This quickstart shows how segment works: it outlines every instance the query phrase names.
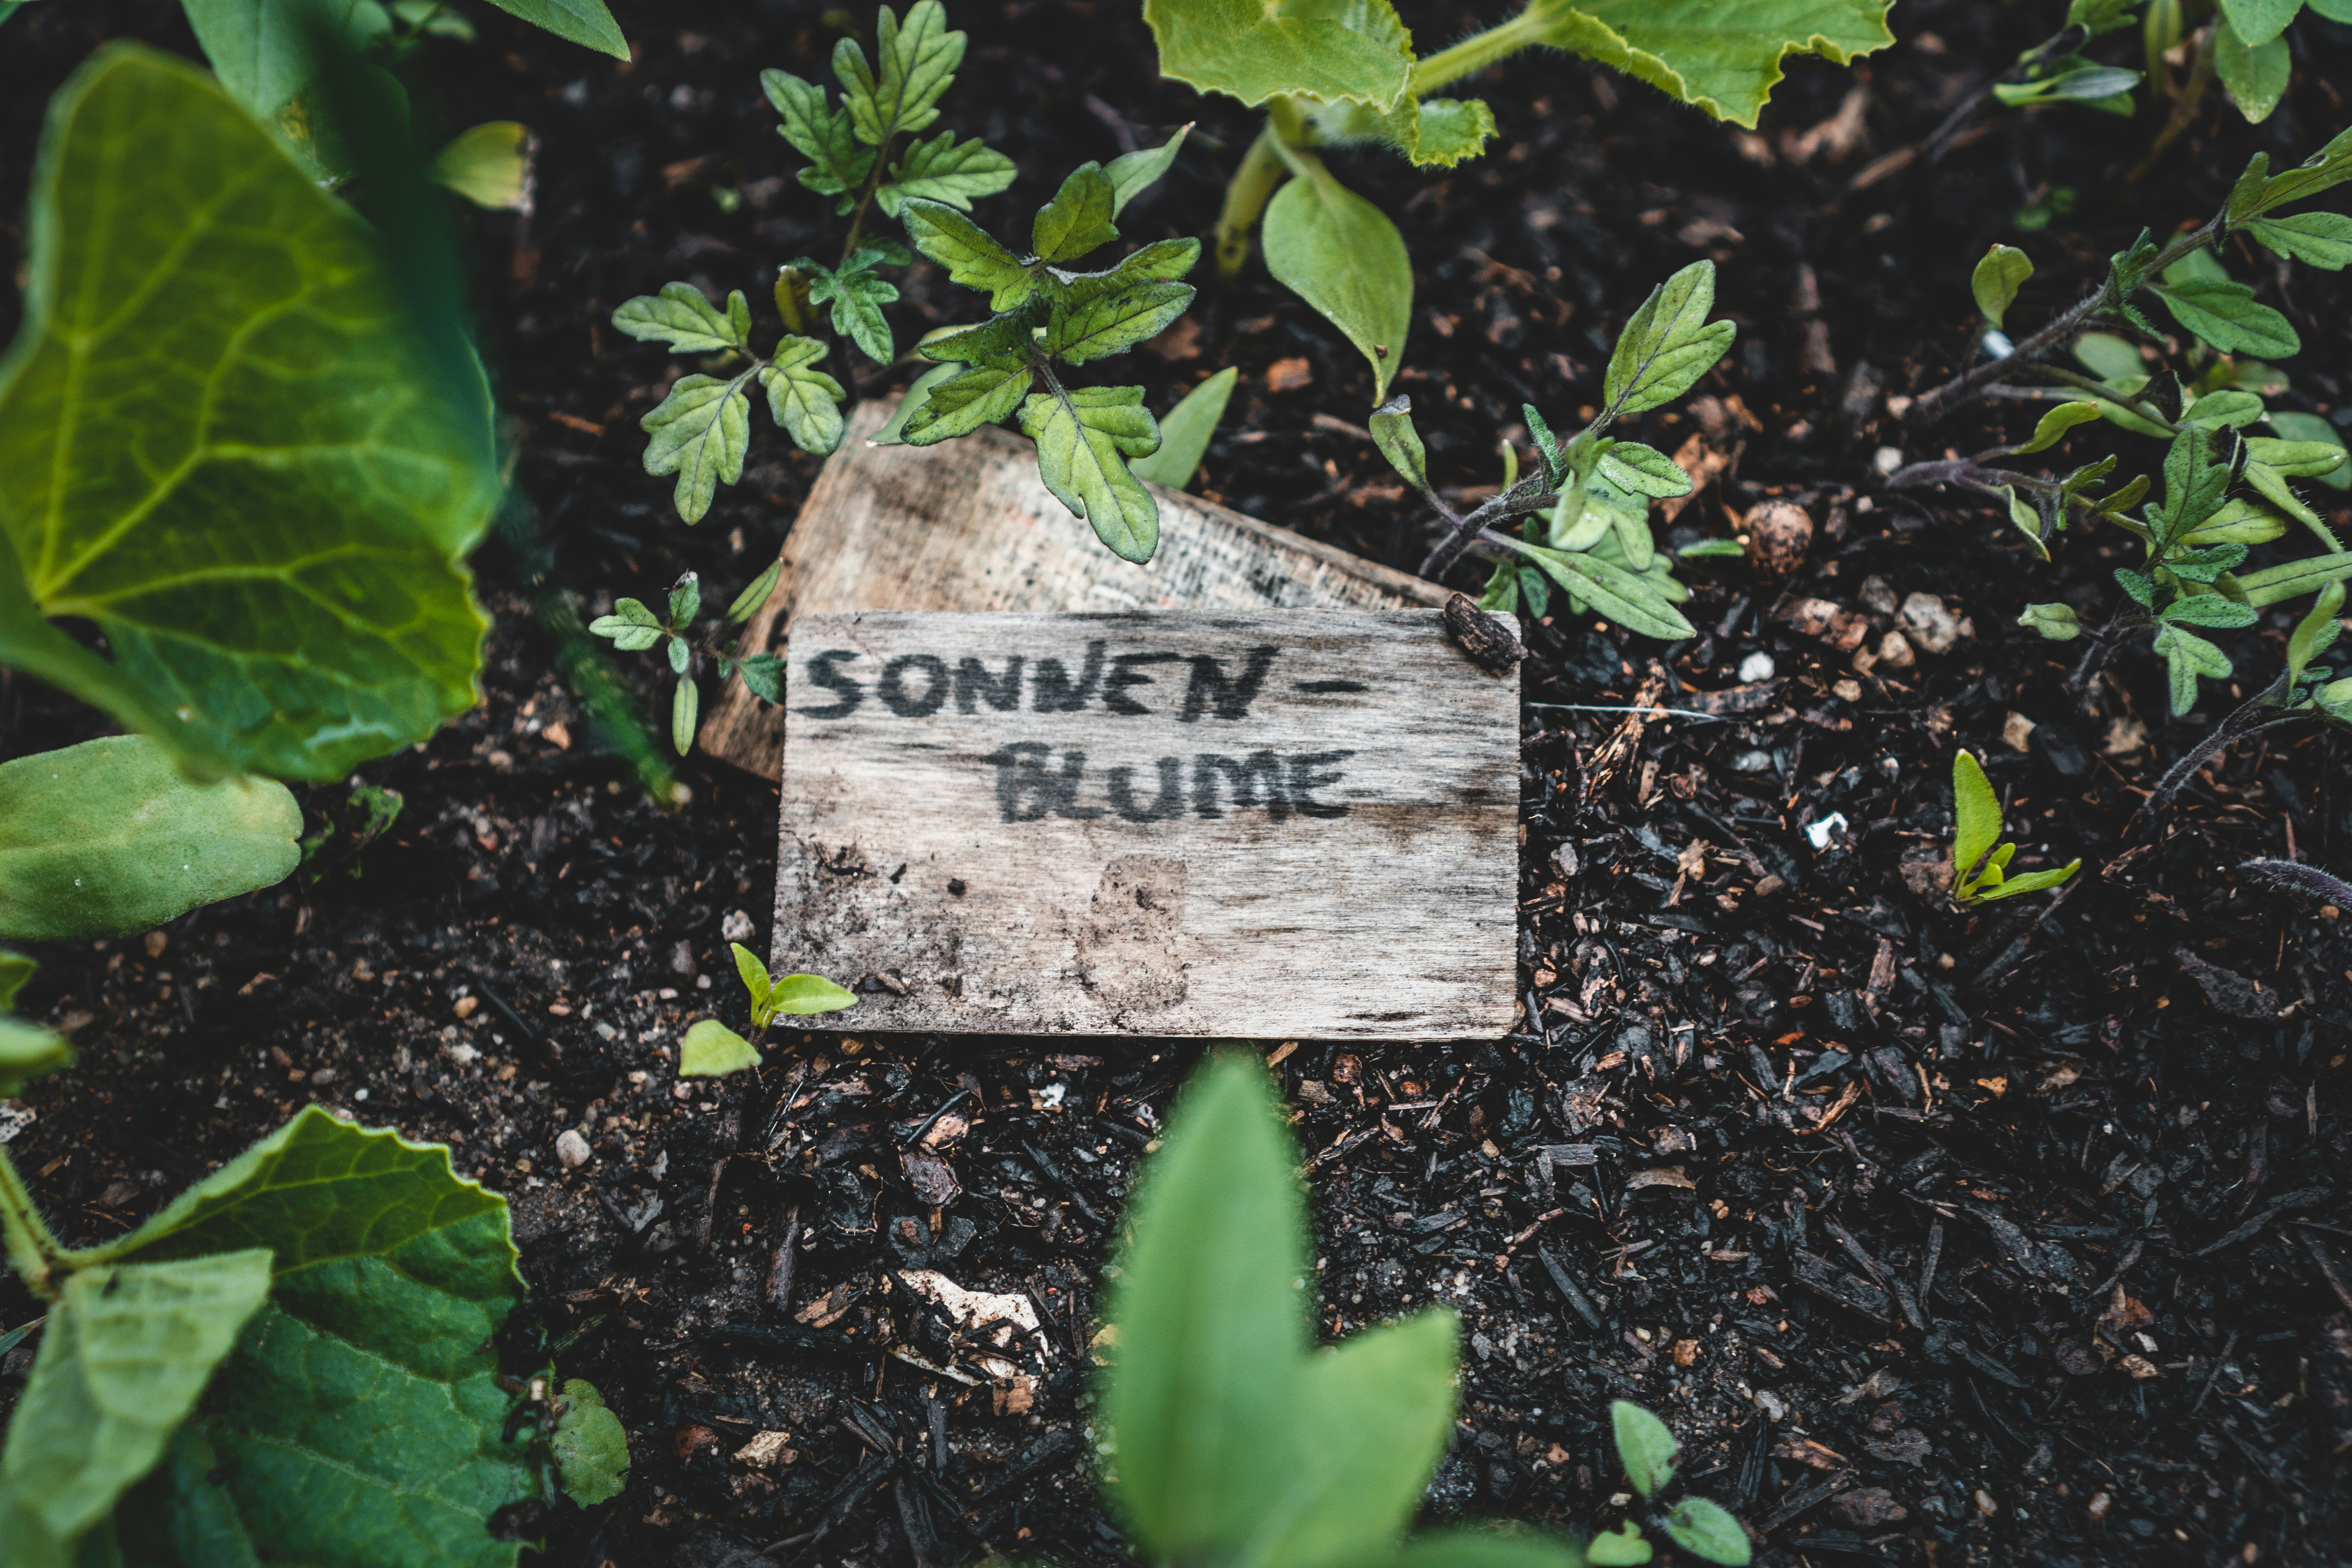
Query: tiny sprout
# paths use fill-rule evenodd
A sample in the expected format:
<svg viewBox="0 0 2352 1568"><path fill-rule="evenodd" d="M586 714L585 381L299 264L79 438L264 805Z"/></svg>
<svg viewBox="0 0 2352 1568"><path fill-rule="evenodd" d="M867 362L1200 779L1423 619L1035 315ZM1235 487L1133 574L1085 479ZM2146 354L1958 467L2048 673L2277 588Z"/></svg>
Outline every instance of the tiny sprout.
<svg viewBox="0 0 2352 1568"><path fill-rule="evenodd" d="M1953 773L1956 820L1950 889L1954 901L1962 907L2060 886L2074 876L2081 865L2079 858L2062 868L2008 877L2005 870L2016 849L2015 843L1998 843L2002 826L2000 801L1974 754L1963 750L1956 755Z"/></svg>

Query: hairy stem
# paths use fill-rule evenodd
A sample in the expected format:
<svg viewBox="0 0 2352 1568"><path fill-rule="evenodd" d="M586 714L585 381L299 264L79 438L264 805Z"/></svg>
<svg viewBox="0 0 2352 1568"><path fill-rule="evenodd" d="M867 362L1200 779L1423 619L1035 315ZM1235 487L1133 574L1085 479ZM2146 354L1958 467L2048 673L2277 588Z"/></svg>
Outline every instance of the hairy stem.
<svg viewBox="0 0 2352 1568"><path fill-rule="evenodd" d="M1276 125L1270 117L1248 149L1242 163L1228 184L1213 235L1215 273L1220 281L1230 284L1237 279L1251 253L1251 234L1273 194L1287 174Z"/></svg>
<svg viewBox="0 0 2352 1568"><path fill-rule="evenodd" d="M0 1232L4 1232L8 1258L31 1290L46 1299L55 1300L70 1255L45 1223L4 1146L0 1147Z"/></svg>
<svg viewBox="0 0 2352 1568"><path fill-rule="evenodd" d="M1433 550L1419 567L1419 575L1434 582L1494 523L1545 510L1558 501L1558 495L1547 489L1540 471L1523 479L1466 514L1456 514L1433 493L1431 499L1452 525L1450 534Z"/></svg>
<svg viewBox="0 0 2352 1568"><path fill-rule="evenodd" d="M2150 825L2200 771L2236 742L2272 727L2295 721L2305 715L2277 710L2275 701L2284 695L2284 675L2243 701L2188 753L2166 772L2132 819L2133 829Z"/></svg>
<svg viewBox="0 0 2352 1568"><path fill-rule="evenodd" d="M1417 96L1433 93L1455 81L1476 73L1525 48L1553 44L1554 20L1537 16L1541 0L1535 0L1520 15L1426 58L1415 64L1411 78L1411 91Z"/></svg>
<svg viewBox="0 0 2352 1568"><path fill-rule="evenodd" d="M2034 374L2054 382L2084 391L2095 401L2107 403L2125 409L2163 428L2168 435L2179 435L2179 426L2143 396L2120 394L2094 378L2054 365L2045 363L2031 367Z"/></svg>

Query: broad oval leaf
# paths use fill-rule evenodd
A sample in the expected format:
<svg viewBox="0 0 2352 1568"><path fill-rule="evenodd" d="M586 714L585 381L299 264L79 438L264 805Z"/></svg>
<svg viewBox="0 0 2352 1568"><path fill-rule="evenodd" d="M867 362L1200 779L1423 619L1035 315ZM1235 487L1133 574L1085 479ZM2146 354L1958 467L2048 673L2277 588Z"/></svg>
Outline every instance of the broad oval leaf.
<svg viewBox="0 0 2352 1568"><path fill-rule="evenodd" d="M793 973L775 979L768 1003L775 1013L789 1016L810 1016L843 1010L856 1005L856 994L823 977L810 973Z"/></svg>
<svg viewBox="0 0 2352 1568"><path fill-rule="evenodd" d="M2081 635L2083 629L2077 614L2070 605L2061 603L2029 604L2018 618L2018 624L2034 630L2044 639L2062 642L2074 640Z"/></svg>
<svg viewBox="0 0 2352 1568"><path fill-rule="evenodd" d="M2190 279L2179 282L2167 281L2153 288L2179 325L2216 350L2225 353L2245 353L2273 360L2292 356L2301 352L2300 335L2282 313L2255 300L2251 286L2227 279Z"/></svg>
<svg viewBox="0 0 2352 1568"><path fill-rule="evenodd" d="M1087 521L1102 542L1123 559L1140 563L1150 561L1159 542L1159 516L1156 501L1126 466L1126 458L1149 456L1160 443L1155 420L1141 405L1141 387L1061 388L1027 396L1021 406L1022 429L1036 443L1041 479L1073 512ZM950 383L932 390L935 405Z"/></svg>
<svg viewBox="0 0 2352 1568"><path fill-rule="evenodd" d="M1666 1534L1686 1552L1726 1568L1745 1568L1752 1560L1752 1547L1745 1530L1730 1512L1707 1499L1693 1497L1680 1500L1663 1521Z"/></svg>
<svg viewBox="0 0 2352 1568"><path fill-rule="evenodd" d="M2055 445L2074 426L2096 420L2101 416L2102 405L2095 401L2071 401L2058 405L2041 416L2029 441L2014 450L2017 455L2025 455L2043 450Z"/></svg>
<svg viewBox="0 0 2352 1568"><path fill-rule="evenodd" d="M2270 116L2284 94L2292 70L2292 57L2285 38L2277 35L2257 43L2241 35L2231 21L2225 19L2215 30L2212 54L2214 69L2229 98L2250 123L2260 123Z"/></svg>
<svg viewBox="0 0 2352 1568"><path fill-rule="evenodd" d="M704 1018L690 1026L681 1042L678 1077L717 1077L758 1067L763 1059L744 1037L716 1019Z"/></svg>
<svg viewBox="0 0 2352 1568"><path fill-rule="evenodd" d="M1388 0L1367 0L1360 9L1373 16L1350 26L1348 8L1329 3L1273 6L1257 0L1147 0L1142 12L1159 49L1161 74L1205 91L1223 92L1253 107L1277 96L1303 96L1328 102L1349 101L1388 110L1396 106L1408 90L1413 59L1409 37Z"/></svg>
<svg viewBox="0 0 2352 1568"><path fill-rule="evenodd" d="M1641 443L1618 441L1599 458L1597 475L1620 490L1644 497L1663 499L1688 494L1694 487L1689 476L1665 454Z"/></svg>
<svg viewBox="0 0 2352 1568"><path fill-rule="evenodd" d="M1885 20L1893 0L1747 0L1736 5L1716 0L1533 0L1527 16L1541 28L1540 40L1637 76L1679 100L1751 129L1772 88L1781 79L1786 55L1810 53L1840 66L1895 43Z"/></svg>
<svg viewBox="0 0 2352 1568"><path fill-rule="evenodd" d="M471 600L462 558L481 535L498 495L486 390L474 365L461 388L439 373L373 229L313 182L205 75L135 46L101 49L52 100L30 200L29 280L22 331L0 364L0 658L61 685L213 766L322 781L424 736L473 702L485 619ZM42 619L87 616L107 634L112 664L79 648Z"/></svg>
<svg viewBox="0 0 2352 1568"><path fill-rule="evenodd" d="M181 774L164 747L143 736L103 738L0 763L0 936L29 941L65 941L143 932L198 907L274 885L292 873L300 858L301 811L283 784L247 777L195 784Z"/></svg>
<svg viewBox="0 0 2352 1568"><path fill-rule="evenodd" d="M2034 271L2032 261L2023 249L1994 243L1976 265L1971 275L1971 291L1980 312L1996 328L2001 327L2007 308L2013 302L2020 289Z"/></svg>
<svg viewBox="0 0 2352 1568"><path fill-rule="evenodd" d="M1652 1499L1672 1480L1680 1447L1671 1430L1655 1415L1628 1401L1617 1400L1610 1405L1616 1448L1630 1482L1641 1498Z"/></svg>
<svg viewBox="0 0 2352 1568"><path fill-rule="evenodd" d="M1191 484L1224 412L1239 374L1237 368L1228 366L1194 386L1159 423L1161 443L1157 452L1130 461L1129 469L1139 479L1172 489L1182 489Z"/></svg>
<svg viewBox="0 0 2352 1568"><path fill-rule="evenodd" d="M680 670L680 678L674 688L670 733L674 749L680 757L688 755L692 749L699 714L699 687L692 677ZM672 645L674 665L683 657L684 643L676 641Z"/></svg>
<svg viewBox="0 0 2352 1568"><path fill-rule="evenodd" d="M1307 176L1291 179L1277 191L1263 214L1262 242L1268 270L1339 330L1366 356L1374 374L1373 405L1382 402L1400 363L1412 312L1412 281L1411 264L1402 236L1385 215L1316 165Z"/></svg>
<svg viewBox="0 0 2352 1568"><path fill-rule="evenodd" d="M1037 212L1033 222L1033 249L1038 258L1050 263L1073 259L1118 237L1112 219L1118 205L1116 189L1099 164L1089 161L1068 174L1050 202Z"/></svg>

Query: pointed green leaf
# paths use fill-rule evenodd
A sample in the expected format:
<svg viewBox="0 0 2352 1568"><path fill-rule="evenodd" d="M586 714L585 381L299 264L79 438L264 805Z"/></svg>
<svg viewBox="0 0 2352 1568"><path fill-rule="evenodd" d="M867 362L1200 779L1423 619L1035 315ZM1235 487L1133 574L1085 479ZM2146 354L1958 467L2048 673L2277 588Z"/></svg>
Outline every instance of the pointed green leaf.
<svg viewBox="0 0 2352 1568"><path fill-rule="evenodd" d="M2102 405L2092 401L2074 401L2057 405L2041 416L2028 443L2012 449L2016 455L2025 455L2043 450L2055 445L2075 426L2096 421L2101 416Z"/></svg>
<svg viewBox="0 0 2352 1568"><path fill-rule="evenodd" d="M2077 613L2069 605L2061 603L2030 604L2019 617L2017 624L2031 628L2047 640L2063 642L2075 640L2083 630Z"/></svg>
<svg viewBox="0 0 2352 1568"><path fill-rule="evenodd" d="M1694 487L1688 475L1665 454L1639 442L1617 441L1601 458L1595 473L1608 483L1633 495L1662 499L1689 494Z"/></svg>
<svg viewBox="0 0 2352 1568"><path fill-rule="evenodd" d="M0 1466L0 1559L23 1568L61 1568L78 1559L74 1549L156 1461L270 1289L271 1253L251 1248L178 1261L82 1268L66 1279L62 1299L52 1308L35 1366L11 1424Z"/></svg>
<svg viewBox="0 0 2352 1568"><path fill-rule="evenodd" d="M683 632L698 613L700 606L699 574L689 572L681 575L673 585L668 596L669 626Z"/></svg>
<svg viewBox="0 0 2352 1568"><path fill-rule="evenodd" d="M2252 394L2235 390L2221 390L2193 397L2183 409L2179 424L2211 431L2238 428L2263 418L2266 411L2261 398Z"/></svg>
<svg viewBox="0 0 2352 1568"><path fill-rule="evenodd" d="M2277 255L2329 270L2338 270L2352 263L2352 217L2334 213L2312 212L2273 219L2256 219L2245 225L2245 230Z"/></svg>
<svg viewBox="0 0 2352 1568"><path fill-rule="evenodd" d="M766 1006L773 986L764 963L740 943L730 943L730 952L740 978L755 1010Z"/></svg>
<svg viewBox="0 0 2352 1568"><path fill-rule="evenodd" d="M1697 261L1679 270L1652 292L1620 333L1604 378L1603 395L1612 416L1651 409L1681 396L1727 353L1736 334L1731 321L1705 320L1714 302L1715 277L1712 261Z"/></svg>
<svg viewBox="0 0 2352 1568"><path fill-rule="evenodd" d="M1113 184L1099 164L1089 161L1070 173L1047 205L1038 211L1033 222L1033 251L1045 262L1060 262L1078 258L1118 237L1112 219L1118 205Z"/></svg>
<svg viewBox="0 0 2352 1568"><path fill-rule="evenodd" d="M665 285L657 297L635 297L612 312L612 325L633 339L664 342L679 353L705 353L748 347L751 322L747 300L740 290L730 292L727 310L722 313L693 284L674 282Z"/></svg>
<svg viewBox="0 0 2352 1568"><path fill-rule="evenodd" d="M2171 694L2171 710L2176 717L2187 714L2197 701L2199 678L2225 679L2232 672L2230 659L2211 643L2173 624L2161 625L2152 645L2155 652L2167 659Z"/></svg>
<svg viewBox="0 0 2352 1568"><path fill-rule="evenodd" d="M822 88L784 71L771 69L761 72L761 89L782 120L778 133L811 163L798 174L799 183L817 194L841 195L861 188L877 153L858 142L848 110L831 108Z"/></svg>
<svg viewBox="0 0 2352 1568"><path fill-rule="evenodd" d="M1040 300L1025 310L1007 312L971 327L940 330L928 335L918 344L917 353L937 362L958 363L1003 371L1014 370L1030 363L1035 349L1035 324L1045 313Z"/></svg>
<svg viewBox="0 0 2352 1568"><path fill-rule="evenodd" d="M1022 428L1037 445L1041 479L1075 514L1087 519L1103 542L1125 560L1148 563L1156 550L1160 527L1156 502L1127 468L1125 458L1150 455L1160 444L1156 423L1141 405L1141 387L1094 387L1059 390L1029 395L1021 405ZM932 391L934 404L948 384Z"/></svg>
<svg viewBox="0 0 2352 1568"><path fill-rule="evenodd" d="M1653 1498L1671 1481L1679 1452L1679 1444L1664 1423L1652 1413L1625 1400L1612 1403L1611 1410L1615 1446L1631 1484L1643 1499Z"/></svg>
<svg viewBox="0 0 2352 1568"><path fill-rule="evenodd" d="M1633 573L1587 553L1518 545L1514 547L1532 559L1551 579L1599 614L1642 634L1665 641L1695 637L1696 631L1656 586Z"/></svg>
<svg viewBox="0 0 2352 1568"><path fill-rule="evenodd" d="M1192 482L1226 407L1239 374L1236 367L1225 367L1192 388L1159 423L1161 443L1157 452L1130 461L1129 469L1138 479L1172 489L1185 489Z"/></svg>
<svg viewBox="0 0 2352 1568"><path fill-rule="evenodd" d="M856 994L823 977L808 973L794 973L777 978L771 994L770 1003L774 1012L789 1016L811 1016L843 1010L856 1005Z"/></svg>
<svg viewBox="0 0 2352 1568"><path fill-rule="evenodd" d="M438 151L425 171L425 177L486 210L527 211L530 203L531 135L521 123L510 121L479 123L459 133Z"/></svg>
<svg viewBox="0 0 2352 1568"><path fill-rule="evenodd" d="M1401 235L1384 214L1318 167L1307 177L1291 179L1275 194L1262 219L1262 246L1270 273L1335 325L1364 355L1374 370L1373 404L1381 403L1399 364L1412 313L1412 266Z"/></svg>
<svg viewBox="0 0 2352 1568"><path fill-rule="evenodd" d="M1019 407L1035 375L1032 370L971 366L929 387L920 406L907 421L901 431L906 445L925 446L969 434L983 426L1003 420Z"/></svg>
<svg viewBox="0 0 2352 1568"><path fill-rule="evenodd" d="M0 1100L17 1097L25 1081L67 1068L75 1057L66 1037L7 1016L0 1016Z"/></svg>
<svg viewBox="0 0 2352 1568"><path fill-rule="evenodd" d="M2342 581L2327 583L2315 597L2313 604L2290 637L2286 660L2287 680L2290 689L2301 680L2304 671L2336 643L2342 630L2340 618L2347 593ZM0 1008L6 1005L5 994L0 994Z"/></svg>
<svg viewBox="0 0 2352 1568"><path fill-rule="evenodd" d="M2078 858L2063 867L2007 877L1995 886L1982 891L1979 896L1987 901L2042 890L2063 884L2079 869L2081 862Z"/></svg>
<svg viewBox="0 0 2352 1568"><path fill-rule="evenodd" d="M2252 288L2233 279L2196 279L2178 284L2166 282L2153 288L2179 325L2216 350L2225 353L2246 353L2274 359L2292 356L2301 351L2300 336L2283 314L2254 300Z"/></svg>
<svg viewBox="0 0 2352 1568"><path fill-rule="evenodd" d="M1055 308L1049 318L1043 347L1050 356L1073 365L1120 353L1157 335L1182 314L1194 298L1195 289L1182 282L1145 281L1116 292L1095 296L1082 303Z"/></svg>
<svg viewBox="0 0 2352 1568"><path fill-rule="evenodd" d="M1093 273L1061 274L1063 291L1060 301L1066 308L1147 281L1180 279L1189 274L1199 259L1201 247L1198 239L1187 238L1156 241L1137 249L1111 268Z"/></svg>
<svg viewBox="0 0 2352 1568"><path fill-rule="evenodd" d="M2323 483L2338 489L2352 489L2352 462L2347 462L2345 439L2327 417L2312 414L2273 412L2268 421L2294 456L2289 463L2273 463L2284 474L2319 478ZM2251 459L2263 461L2266 438L2254 437L2249 443ZM2320 447L2332 448L2335 461L2329 463Z"/></svg>
<svg viewBox="0 0 2352 1568"><path fill-rule="evenodd" d="M663 402L641 419L640 425L650 436L643 465L649 475L677 474L673 501L681 519L692 524L706 515L719 483L739 481L749 440L749 400L743 389L751 372L728 380L696 374L679 378Z"/></svg>
<svg viewBox="0 0 2352 1568"><path fill-rule="evenodd" d="M630 47L602 0L490 0L491 4L515 16L574 43L625 61L631 59Z"/></svg>
<svg viewBox="0 0 2352 1568"><path fill-rule="evenodd" d="M781 556L741 591L729 607L726 617L730 624L740 626L749 621L764 605L781 578L782 563Z"/></svg>
<svg viewBox="0 0 2352 1568"><path fill-rule="evenodd" d="M1118 156L1103 167L1114 189L1114 220L1130 201L1166 174L1192 127L1189 122L1160 147L1142 149Z"/></svg>
<svg viewBox="0 0 2352 1568"><path fill-rule="evenodd" d="M2057 102L2079 102L2128 115L2131 110L2130 92L2144 79L2141 71L2118 68L2085 65L2025 82L1994 84L1990 91L2000 101L2012 107Z"/></svg>
<svg viewBox="0 0 2352 1568"><path fill-rule="evenodd" d="M624 1489L629 1459L625 1433L619 1420L605 1405L597 1389L583 1380L572 1379L563 1382L561 1395L562 1407L549 1447L558 1468L562 1490L578 1506L588 1509L616 1496Z"/></svg>
<svg viewBox="0 0 2352 1568"><path fill-rule="evenodd" d="M211 79L188 66L135 47L116 45L92 57L52 100L34 175L23 326L0 366L0 659L84 697L207 766L323 781L426 734L473 702L485 619L471 601L462 559L481 534L499 491L484 383L463 344L450 344L450 374L372 227L314 184ZM107 638L111 663L56 632L46 616L88 617Z"/></svg>
<svg viewBox="0 0 2352 1568"><path fill-rule="evenodd" d="M1370 417L1369 426L1378 449L1415 489L1426 494L1430 491L1424 447L1411 416L1411 397L1401 395L1381 405Z"/></svg>
<svg viewBox="0 0 2352 1568"><path fill-rule="evenodd" d="M2216 28L2213 42L2213 68L2230 100L2251 124L2267 120L2284 95L2292 69L2292 56L2284 37L2274 36L2258 44L2242 36L2227 17Z"/></svg>
<svg viewBox="0 0 2352 1568"><path fill-rule="evenodd" d="M1957 888L1993 848L2001 828L2000 801L1977 758L1964 748L1956 754L1953 768L1956 821L1952 865Z"/></svg>
<svg viewBox="0 0 2352 1568"><path fill-rule="evenodd" d="M889 5L882 6L877 16L877 51L880 72L877 76L854 41L845 37L837 42L833 61L858 138L870 146L882 147L896 134L921 132L939 117L935 105L950 83L966 49L966 34L947 29L944 7L935 0L919 0L908 10L903 25Z"/></svg>
<svg viewBox="0 0 2352 1568"><path fill-rule="evenodd" d="M274 885L291 873L300 859L301 811L283 784L247 777L194 783L178 771L165 747L146 737L119 735L0 763L0 937L31 941L64 941L136 934L154 928L193 909Z"/></svg>
<svg viewBox="0 0 2352 1568"><path fill-rule="evenodd" d="M36 961L23 954L0 947L0 1014L5 1014L13 1009L17 994L37 970Z"/></svg>
<svg viewBox="0 0 2352 1568"><path fill-rule="evenodd" d="M680 677L674 689L670 730L674 751L681 757L688 755L692 748L698 721L699 695L698 683L680 670ZM682 647L681 644L673 642L673 648Z"/></svg>
<svg viewBox="0 0 2352 1568"><path fill-rule="evenodd" d="M2151 511L2150 520L2160 541L2173 541L2210 519L2221 509L2230 479L2229 465L2212 462L2208 434L2200 430L2184 430L2170 445L2163 467L2165 490L2162 503Z"/></svg>
<svg viewBox="0 0 2352 1568"><path fill-rule="evenodd" d="M2220 0L2220 9L2242 45L2252 48L2279 37L2303 8L2304 0Z"/></svg>
<svg viewBox="0 0 2352 1568"><path fill-rule="evenodd" d="M1206 92L1223 92L1254 107L1279 95L1368 104L1384 110L1395 107L1407 92L1413 58L1410 39L1389 0L1370 0L1352 8L1328 4L1270 7L1260 0L1146 0L1142 12L1159 49L1160 73Z"/></svg>
<svg viewBox="0 0 2352 1568"><path fill-rule="evenodd" d="M2305 199L2352 178L2352 128L2339 132L2317 153L2303 163L2265 180L2258 195L2246 203L2242 212L2233 193L2230 216L2234 223L2267 212L2288 202Z"/></svg>
<svg viewBox="0 0 2352 1568"><path fill-rule="evenodd" d="M977 141L957 142L952 132L943 131L929 142L915 141L889 168L887 180L877 190L877 200L886 214L897 218L908 199L919 198L969 211L971 200L1001 192L1012 184L1016 172L1013 160Z"/></svg>
<svg viewBox="0 0 2352 1568"><path fill-rule="evenodd" d="M2001 327L2007 309L2014 300L2021 287L2033 274L2033 263L2022 249L1995 243L1978 262L1971 275L1971 290L1979 311L1996 328Z"/></svg>
<svg viewBox="0 0 2352 1568"><path fill-rule="evenodd" d="M1034 286L1033 276L1013 255L956 209L936 202L910 199L903 204L901 214L910 242L923 254L947 269L950 280L967 288L992 292L992 308L1002 312L1026 300Z"/></svg>
<svg viewBox="0 0 2352 1568"><path fill-rule="evenodd" d="M1540 27L1539 40L1634 75L1683 102L1751 130L1771 89L1783 76L1781 62L1789 54L1811 53L1838 66L1891 46L1895 39L1885 22L1891 0L1750 0L1736 5L1662 4L1649 0L1533 0L1527 16Z"/></svg>
<svg viewBox="0 0 2352 1568"><path fill-rule="evenodd" d="M691 1025L681 1041L678 1077L719 1077L761 1066L762 1058L742 1037L716 1019L704 1018Z"/></svg>
<svg viewBox="0 0 2352 1568"><path fill-rule="evenodd" d="M1704 1498L1684 1498L1669 1513L1663 1525L1670 1538L1685 1551L1706 1561L1731 1568L1744 1568L1752 1562L1752 1546L1743 1527L1728 1510Z"/></svg>

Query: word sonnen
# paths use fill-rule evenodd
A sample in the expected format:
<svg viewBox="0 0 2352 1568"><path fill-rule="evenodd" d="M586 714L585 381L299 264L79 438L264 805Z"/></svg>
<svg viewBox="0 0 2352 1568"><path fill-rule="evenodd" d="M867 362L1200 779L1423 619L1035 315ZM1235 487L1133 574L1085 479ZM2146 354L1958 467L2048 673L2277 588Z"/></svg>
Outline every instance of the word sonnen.
<svg viewBox="0 0 2352 1568"><path fill-rule="evenodd" d="M998 712L1020 710L1025 689L1031 712L1076 712L1099 700L1102 712L1127 716L1171 711L1145 706L1131 691L1167 684L1146 672L1153 666L1189 665L1181 702L1173 711L1180 722L1192 723L1211 715L1226 721L1244 719L1259 693L1278 648L1271 645L1251 647L1234 674L1218 656L1160 651L1108 654L1106 640L1091 640L1080 669L1074 675L1061 658L1009 655L997 671L975 657L961 657L951 668L946 658L931 654L900 654L885 664L871 689L840 667L865 656L854 649L827 649L810 658L807 681L840 695L832 703L794 708L796 713L815 720L842 720L858 710L870 694L898 718L920 719L936 714L951 702L957 714L975 714L982 704Z"/></svg>

